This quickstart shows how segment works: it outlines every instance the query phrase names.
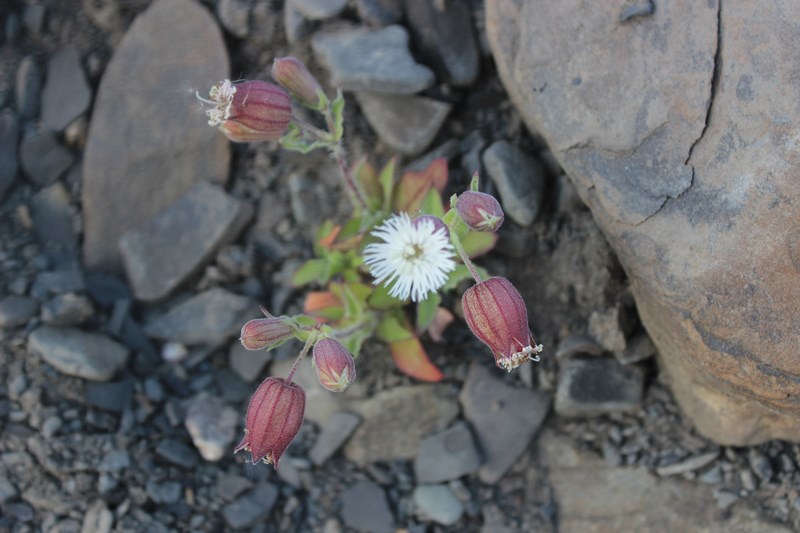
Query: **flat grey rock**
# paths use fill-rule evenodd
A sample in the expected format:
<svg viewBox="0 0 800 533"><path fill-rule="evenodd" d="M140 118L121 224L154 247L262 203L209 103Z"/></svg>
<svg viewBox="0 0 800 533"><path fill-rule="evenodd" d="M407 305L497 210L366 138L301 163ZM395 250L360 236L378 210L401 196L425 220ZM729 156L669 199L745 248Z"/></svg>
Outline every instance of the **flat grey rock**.
<svg viewBox="0 0 800 533"><path fill-rule="evenodd" d="M81 324L87 320L93 315L95 311L90 299L83 295L72 293L65 293L56 296L42 305L41 312L42 322L49 325L56 326L76 326Z"/></svg>
<svg viewBox="0 0 800 533"><path fill-rule="evenodd" d="M448 487L443 485L425 485L416 487L413 493L413 499L417 512L422 518L426 518L442 525L448 526L454 524L460 519L464 512L464 505L456 498Z"/></svg>
<svg viewBox="0 0 800 533"><path fill-rule="evenodd" d="M361 20L372 26L378 27L382 27L401 22L403 17L403 4L402 0L356 0L356 7Z"/></svg>
<svg viewBox="0 0 800 533"><path fill-rule="evenodd" d="M91 91L84 74L78 49L73 46L66 46L54 54L48 62L45 85L42 94L42 121L50 130L61 131L80 115L87 111L91 100Z"/></svg>
<svg viewBox="0 0 800 533"><path fill-rule="evenodd" d="M556 394L555 409L558 414L564 416L592 416L620 412L634 412L640 409L644 384L644 374L641 368L634 366L623 366L615 359L608 357L584 359L573 358L567 361L562 366Z"/></svg>
<svg viewBox="0 0 800 533"><path fill-rule="evenodd" d="M128 378L113 382L88 383L86 386L86 401L89 406L108 411L117 413L121 413L129 407L133 395L134 383L132 379Z"/></svg>
<svg viewBox="0 0 800 533"><path fill-rule="evenodd" d="M346 526L361 531L367 531L371 533L391 533L395 531L393 515L388 505L384 491L380 486L370 481L359 481L344 492L341 497L341 516Z"/></svg>
<svg viewBox="0 0 800 533"><path fill-rule="evenodd" d="M122 345L101 334L89 333L73 328L61 328L50 326L40 326L28 336L28 349L40 355L45 361L64 374L97 381L105 381L110 379L125 366L128 356L128 349Z"/></svg>
<svg viewBox="0 0 800 533"><path fill-rule="evenodd" d="M240 377L247 382L253 382L258 378L266 365L272 358L274 352L265 350L256 351L246 350L238 340L231 344L228 354L228 360L230 368Z"/></svg>
<svg viewBox="0 0 800 533"><path fill-rule="evenodd" d="M261 483L253 489L234 501L227 505L222 510L222 514L226 523L231 529L238 530L247 528L255 525L269 516L279 495L278 489L274 485L267 483Z"/></svg>
<svg viewBox="0 0 800 533"><path fill-rule="evenodd" d="M19 122L16 115L9 111L0 112L0 202L4 199L6 193L11 187L16 179L18 167L17 149L19 138Z"/></svg>
<svg viewBox="0 0 800 533"><path fill-rule="evenodd" d="M394 150L413 156L419 154L429 146L444 122L451 109L451 105L427 97L395 95L362 92L357 94L357 99L368 121L379 137Z"/></svg>
<svg viewBox="0 0 800 533"><path fill-rule="evenodd" d="M72 153L60 143L50 131L43 131L26 136L22 141L20 147L20 161L23 169L28 177L36 184L41 186L50 185L60 178L71 166L75 159Z"/></svg>
<svg viewBox="0 0 800 533"><path fill-rule="evenodd" d="M193 93L195 89L207 94L209 86L228 76L229 66L226 50L219 27L206 9L193 0L155 0L130 26L105 71L95 100L84 159L82 197L84 220L83 256L85 268L117 273L122 272L122 262L118 247L119 236L138 227L181 197L197 183L204 181L222 183L227 180L230 154L228 141L216 130L208 126Z"/></svg>
<svg viewBox="0 0 800 533"><path fill-rule="evenodd" d="M173 307L164 315L146 323L145 330L149 336L157 339L177 342L189 345L207 343L212 344L224 341L228 337L238 334L242 326L250 316L257 312L257 305L249 299L221 288L215 287L197 295Z"/></svg>
<svg viewBox="0 0 800 533"><path fill-rule="evenodd" d="M484 152L482 158L483 164L489 176L497 187L505 214L519 224L525 226L530 225L538 214L542 203L545 184L544 172L540 164L533 158L525 153L521 149L507 141L502 140L494 143Z"/></svg>
<svg viewBox="0 0 800 533"><path fill-rule="evenodd" d="M481 459L469 427L463 422L458 422L451 427L444 431L429 436L421 441L414 464L414 470L417 483L422 484L430 484L453 480L465 475L477 472L481 465Z"/></svg>
<svg viewBox="0 0 800 533"><path fill-rule="evenodd" d="M198 464L199 458L196 451L180 441L173 439L166 439L159 441L155 451L156 455L167 462L181 467L185 469L192 469Z"/></svg>
<svg viewBox="0 0 800 533"><path fill-rule="evenodd" d="M290 0L293 5L302 15L311 20L322 20L335 17L341 13L347 5L347 0Z"/></svg>
<svg viewBox="0 0 800 533"><path fill-rule="evenodd" d="M486 459L479 472L479 477L484 483L493 484L497 482L529 446L533 438L543 423L549 410L551 400L548 395L538 391L511 387L503 382L490 371L476 363L472 363L467 378L460 395L460 399L465 417L475 430L478 443Z"/></svg>
<svg viewBox="0 0 800 533"><path fill-rule="evenodd" d="M33 56L26 56L20 63L16 74L15 95L17 111L20 117L24 120L32 120L38 117L40 108L41 93L42 85L42 74L41 69Z"/></svg>
<svg viewBox="0 0 800 533"><path fill-rule="evenodd" d="M174 504L180 499L182 491L182 487L180 483L173 481L169 481L162 483L157 482L151 478L145 485L145 490L149 498L156 504Z"/></svg>
<svg viewBox="0 0 800 533"><path fill-rule="evenodd" d="M405 11L415 46L420 52L425 62L433 67L439 79L455 86L467 86L476 81L479 70L479 57L477 44L472 24L471 4L462 0L405 0Z"/></svg>
<svg viewBox="0 0 800 533"><path fill-rule="evenodd" d="M361 466L378 461L388 461L413 458L423 437L427 434L445 429L458 416L458 406L455 400L444 395L442 388L432 385L414 385L397 387L383 391L370 398L353 403L350 408L363 418L362 423L347 443L344 450L347 458Z"/></svg>
<svg viewBox="0 0 800 533"><path fill-rule="evenodd" d="M337 412L330 417L325 424L314 445L309 453L309 457L314 464L318 466L322 465L332 456L333 456L352 434L361 422L361 418L354 414L347 412Z"/></svg>
<svg viewBox="0 0 800 533"><path fill-rule="evenodd" d="M71 204L71 199L69 193L63 183L57 182L42 189L33 196L30 206L34 227L34 234L49 256L56 261L67 258L72 259L77 258L78 246L78 234L73 227L73 221L77 211Z"/></svg>
<svg viewBox="0 0 800 533"><path fill-rule="evenodd" d="M165 298L205 265L221 246L230 242L243 225L242 220L253 211L245 204L225 193L222 189L207 183L200 183L145 224L122 235L119 242L119 247L130 284L137 299L144 301L155 301Z"/></svg>
<svg viewBox="0 0 800 533"><path fill-rule="evenodd" d="M312 46L317 58L331 71L332 83L346 90L380 92L398 94L413 94L421 91L432 85L434 81L433 73L426 67L417 63L411 55L408 46L408 35L405 29L397 24L378 30L350 29L318 34L312 39Z"/></svg>
<svg viewBox="0 0 800 533"><path fill-rule="evenodd" d="M35 299L19 295L9 295L0 301L0 327L11 328L23 325L39 311L39 302Z"/></svg>
<svg viewBox="0 0 800 533"><path fill-rule="evenodd" d="M186 413L184 424L192 439L193 444L205 460L215 462L232 453L231 446L235 437L236 428L240 418L239 414L218 397L202 392L186 401Z"/></svg>

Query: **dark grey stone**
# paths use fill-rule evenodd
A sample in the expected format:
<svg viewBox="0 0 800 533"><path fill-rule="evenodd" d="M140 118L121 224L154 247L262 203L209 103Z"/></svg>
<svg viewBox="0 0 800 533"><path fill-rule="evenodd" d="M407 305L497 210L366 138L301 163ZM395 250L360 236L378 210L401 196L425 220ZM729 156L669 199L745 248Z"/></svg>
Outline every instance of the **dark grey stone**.
<svg viewBox="0 0 800 533"><path fill-rule="evenodd" d="M214 373L214 377L222 397L226 402L235 403L239 403L249 398L253 391L252 386L249 385L235 373L228 369L221 369Z"/></svg>
<svg viewBox="0 0 800 533"><path fill-rule="evenodd" d="M17 149L19 137L19 122L15 114L9 111L0 112L0 201L2 201L6 193L12 186L16 178L18 168Z"/></svg>
<svg viewBox="0 0 800 533"><path fill-rule="evenodd" d="M78 242L78 234L73 227L73 221L76 211L72 206L70 196L65 186L61 182L56 182L35 194L31 201L31 211L34 227L34 232L39 242L44 248L49 257L56 262L73 262L77 258Z"/></svg>
<svg viewBox="0 0 800 533"><path fill-rule="evenodd" d="M334 206L330 201L330 194L318 180L312 179L301 173L294 173L289 178L290 204L295 221L302 225L315 226L332 214Z"/></svg>
<svg viewBox="0 0 800 533"><path fill-rule="evenodd" d="M78 49L73 46L66 46L58 51L50 58L47 68L46 80L42 94L42 121L50 130L61 131L80 115L87 111L91 98L91 91L82 68L80 55Z"/></svg>
<svg viewBox="0 0 800 533"><path fill-rule="evenodd" d="M417 155L428 147L443 124L451 108L450 104L425 97L415 96L392 95L362 92L357 94L358 101L368 121L380 138L393 149L408 155Z"/></svg>
<svg viewBox="0 0 800 533"><path fill-rule="evenodd" d="M27 176L37 185L49 185L56 181L70 168L74 161L74 157L68 149L61 145L54 135L48 131L44 131L27 136L23 139L20 148L20 155L21 165Z"/></svg>
<svg viewBox="0 0 800 533"><path fill-rule="evenodd" d="M368 531L372 533L392 533L394 529L394 518L386 499L385 493L381 487L370 481L359 481L344 492L341 497L341 516L346 526L357 530Z"/></svg>
<svg viewBox="0 0 800 533"><path fill-rule="evenodd" d="M133 393L133 380L129 379L125 379L117 382L95 383L88 383L86 387L86 400L89 405L110 412L120 413L130 406Z"/></svg>
<svg viewBox="0 0 800 533"><path fill-rule="evenodd" d="M227 525L234 530L239 530L252 526L265 519L269 516L276 501L278 496L278 491L276 487L267 483L259 483L255 488L236 500L225 506L222 510L223 517Z"/></svg>
<svg viewBox="0 0 800 533"><path fill-rule="evenodd" d="M460 519L464 512L464 505L455 497L450 489L443 485L428 485L424 486L419 486L414 490L413 499L417 512L421 517L429 519L442 525L449 526L455 524Z"/></svg>
<svg viewBox="0 0 800 533"><path fill-rule="evenodd" d="M61 328L50 326L41 326L29 334L28 347L30 351L37 353L48 363L64 374L99 381L109 380L126 365L128 350L118 343L100 334L84 332L73 328Z"/></svg>
<svg viewBox="0 0 800 533"><path fill-rule="evenodd" d="M10 295L0 301L0 327L10 328L24 325L38 312L39 306L39 302L35 299L24 296L14 295Z"/></svg>
<svg viewBox="0 0 800 533"><path fill-rule="evenodd" d="M234 500L236 498L243 492L249 489L253 486L253 481L244 477L232 474L223 474L217 478L216 493L222 499L228 501Z"/></svg>
<svg viewBox="0 0 800 533"><path fill-rule="evenodd" d="M42 75L41 70L35 59L31 56L26 56L20 63L16 75L15 95L17 111L20 117L24 120L34 120L39 114L42 83Z"/></svg>
<svg viewBox="0 0 800 533"><path fill-rule="evenodd" d="M421 442L414 464L415 477L418 484L432 484L456 479L464 475L477 472L481 465L481 460L470 430L464 422L457 422L456 424L444 431L432 435L426 438Z"/></svg>
<svg viewBox="0 0 800 533"><path fill-rule="evenodd" d="M33 284L30 289L30 294L35 297L41 300L48 300L52 295L70 292L81 292L85 290L86 286L82 272L78 269L73 267L63 268L64 269L40 272L36 277Z"/></svg>
<svg viewBox="0 0 800 533"><path fill-rule="evenodd" d="M237 38L243 39L249 34L250 14L252 7L252 0L220 0L216 8L217 17L224 28L232 35Z"/></svg>
<svg viewBox="0 0 800 533"><path fill-rule="evenodd" d="M644 331L635 335L627 341L625 349L621 352L614 352L614 355L620 363L626 365L642 361L653 357L656 353L656 349L651 339Z"/></svg>
<svg viewBox="0 0 800 533"><path fill-rule="evenodd" d="M76 326L88 320L94 313L94 309L88 297L73 293L64 293L56 296L42 305L41 319L44 323L54 326Z"/></svg>
<svg viewBox="0 0 800 533"><path fill-rule="evenodd" d="M145 489L147 494L154 503L161 504L170 504L175 503L180 499L182 492L182 487L180 483L171 481L160 483L150 479L146 484Z"/></svg>
<svg viewBox="0 0 800 533"><path fill-rule="evenodd" d="M775 473L775 471L768 457L755 448L751 448L748 453L748 461L751 469L760 480L766 483L772 479Z"/></svg>
<svg viewBox="0 0 800 533"><path fill-rule="evenodd" d="M252 213L248 206L228 195L218 187L205 183L201 183L145 224L122 235L119 242L119 248L132 289L137 299L145 301L153 301L163 299L204 266L220 247L232 240Z"/></svg>
<svg viewBox="0 0 800 533"><path fill-rule="evenodd" d="M107 308L113 305L115 301L120 300L131 299L132 295L128 286L124 281L115 275L96 272L87 274L85 279L87 291L94 301L101 306Z"/></svg>
<svg viewBox="0 0 800 533"><path fill-rule="evenodd" d="M515 145L503 140L494 142L483 154L482 158L483 164L489 176L497 187L505 214L519 224L525 226L530 225L539 213L543 198L545 183L543 170L539 163Z"/></svg>
<svg viewBox="0 0 800 533"><path fill-rule="evenodd" d="M514 388L504 383L490 371L476 363L472 363L467 378L460 395L460 399L465 416L475 430L478 443L485 457L485 461L478 474L482 482L490 484L496 483L528 447L534 436L544 421L549 409L551 400L548 395L538 391Z"/></svg>
<svg viewBox="0 0 800 533"><path fill-rule="evenodd" d="M635 412L640 408L644 383L644 374L641 368L634 366L623 366L613 358L602 357L600 358L584 359L574 358L566 361L562 366L556 396L555 409L558 414L564 416L592 416L620 412Z"/></svg>
<svg viewBox="0 0 800 533"><path fill-rule="evenodd" d="M347 4L347 0L290 0L293 5L302 15L311 20L322 20L335 17L343 11Z"/></svg>
<svg viewBox="0 0 800 533"><path fill-rule="evenodd" d="M345 90L381 92L399 94L414 94L427 88L434 83L433 73L427 68L415 62L408 49L408 33L400 26L394 25L378 30L350 29L318 34L312 39L312 46L318 59L325 64L331 73L332 83L341 87Z"/></svg>
<svg viewBox="0 0 800 533"><path fill-rule="evenodd" d="M223 341L228 337L238 334L242 326L248 318L258 313L258 306L248 298L240 296L221 288L215 287L197 295L173 307L164 315L148 321L145 326L146 333L151 337L161 340L169 340L189 345L207 343L217 343Z"/></svg>
<svg viewBox="0 0 800 533"><path fill-rule="evenodd" d="M254 351L246 350L238 340L231 344L228 354L229 367L246 382L253 382L260 376L265 366L272 358L272 352L266 350Z"/></svg>
<svg viewBox="0 0 800 533"><path fill-rule="evenodd" d="M309 453L309 457L314 464L318 466L322 465L332 456L333 456L352 434L361 422L361 418L354 414L342 411L333 414L325 423L314 445Z"/></svg>
<svg viewBox="0 0 800 533"><path fill-rule="evenodd" d="M287 0L284 6L284 26L288 43L293 45L298 43L313 33L316 24L304 17L294 6L292 0Z"/></svg>
<svg viewBox="0 0 800 533"><path fill-rule="evenodd" d="M27 5L23 12L23 24L27 32L36 37L41 35L46 13L46 9L45 5L39 4Z"/></svg>
<svg viewBox="0 0 800 533"><path fill-rule="evenodd" d="M420 53L425 62L433 67L439 79L455 86L468 86L476 80L479 72L479 55L472 23L471 3L461 0L405 0L405 11L415 47Z"/></svg>
<svg viewBox="0 0 800 533"><path fill-rule="evenodd" d="M595 339L587 335L575 334L570 334L559 342L555 355L558 360L563 360L581 354L585 355L600 356L603 352L603 348L599 345Z"/></svg>
<svg viewBox="0 0 800 533"><path fill-rule="evenodd" d="M402 0L356 0L356 7L360 18L367 23L373 26L381 27L399 23L403 17L403 4Z"/></svg>

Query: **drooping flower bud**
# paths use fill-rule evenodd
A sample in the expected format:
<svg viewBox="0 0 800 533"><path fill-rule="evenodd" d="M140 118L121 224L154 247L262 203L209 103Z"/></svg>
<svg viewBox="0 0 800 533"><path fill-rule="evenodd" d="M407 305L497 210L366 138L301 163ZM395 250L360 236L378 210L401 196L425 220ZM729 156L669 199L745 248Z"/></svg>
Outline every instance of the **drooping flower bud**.
<svg viewBox="0 0 800 533"><path fill-rule="evenodd" d="M278 377L269 377L263 381L251 398L246 415L245 436L235 449L234 453L244 450L251 452L251 462L254 464L263 459L266 464L273 464L277 470L280 457L298 433L303 423L305 406L305 391L297 384Z"/></svg>
<svg viewBox="0 0 800 533"><path fill-rule="evenodd" d="M249 321L242 327L240 339L242 346L246 349L251 351L265 349L263 348L271 349L276 347L285 341L294 337L296 329L291 318L286 316L254 319Z"/></svg>
<svg viewBox="0 0 800 533"><path fill-rule="evenodd" d="M232 142L253 142L277 140L283 135L292 118L290 97L284 89L269 82L254 80L235 84L226 79L211 88L208 99L197 98L212 107L206 110L209 125L218 127Z"/></svg>
<svg viewBox="0 0 800 533"><path fill-rule="evenodd" d="M496 198L488 194L476 191L467 191L458 196L456 203L456 209L460 217L471 229L478 231L483 231L494 232L501 226L504 220L504 214L500 205Z"/></svg>
<svg viewBox="0 0 800 533"><path fill-rule="evenodd" d="M331 338L326 338L317 342L313 349L313 362L320 384L329 391L336 392L343 392L357 377L354 358L342 344Z"/></svg>
<svg viewBox="0 0 800 533"><path fill-rule="evenodd" d="M539 361L538 355L542 349L541 345L532 346L532 336L528 324L526 306L519 292L507 279L500 277L492 277L469 288L462 297L462 305L465 318L470 330L491 349L494 354L497 366L510 371L529 360Z"/></svg>
<svg viewBox="0 0 800 533"><path fill-rule="evenodd" d="M322 106L322 102L318 92L322 90L321 86L302 61L288 55L287 57L275 59L272 66L271 73L274 80L288 91L299 103L312 109L320 110Z"/></svg>
<svg viewBox="0 0 800 533"><path fill-rule="evenodd" d="M433 233L440 232L438 231L443 230L445 238L449 243L450 237L449 229L442 219L433 215L419 215L412 220L412 224L416 227L428 221L433 225Z"/></svg>

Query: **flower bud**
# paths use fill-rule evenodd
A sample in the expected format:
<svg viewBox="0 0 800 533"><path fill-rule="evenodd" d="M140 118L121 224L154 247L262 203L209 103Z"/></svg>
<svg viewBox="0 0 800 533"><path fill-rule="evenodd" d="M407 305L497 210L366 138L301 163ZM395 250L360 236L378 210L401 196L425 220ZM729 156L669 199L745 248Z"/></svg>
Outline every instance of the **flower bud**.
<svg viewBox="0 0 800 533"><path fill-rule="evenodd" d="M249 321L242 327L240 338L241 343L244 348L251 351L265 349L263 348L271 349L276 347L285 341L294 337L296 328L291 322L292 318L285 316L274 317L255 319Z"/></svg>
<svg viewBox="0 0 800 533"><path fill-rule="evenodd" d="M427 221L433 225L433 231L430 233L435 233L439 231L439 230L443 230L445 238L449 243L450 237L449 229L442 219L433 215L419 215L412 220L412 224L417 227L421 224L423 224Z"/></svg>
<svg viewBox="0 0 800 533"><path fill-rule="evenodd" d="M200 98L203 102L213 106L205 111L209 119L209 125L218 127L232 142L252 142L277 140L283 135L292 118L291 99L285 90L271 83L255 80L242 82L234 85L230 80L224 80L211 88L208 100Z"/></svg>
<svg viewBox="0 0 800 533"><path fill-rule="evenodd" d="M308 69L301 61L293 57L289 56L288 57L280 58L274 60L271 72L273 79L288 91L300 103L305 106L313 109L320 110L322 105L318 92L322 90L321 86Z"/></svg>
<svg viewBox="0 0 800 533"><path fill-rule="evenodd" d="M493 351L497 366L511 371L530 359L535 361L539 360L538 354L542 351L542 345L532 346L532 337L528 324L526 306L520 294L507 279L500 277L492 277L469 288L462 297L462 306L466 321L473 334Z"/></svg>
<svg viewBox="0 0 800 533"><path fill-rule="evenodd" d="M494 232L502 225L504 218L504 214L500 205L496 198L491 195L485 193L474 191L467 191L458 196L456 203L456 210L463 221L472 229L478 231L483 231Z"/></svg>
<svg viewBox="0 0 800 533"><path fill-rule="evenodd" d="M343 392L357 377L354 358L342 344L331 338L326 338L317 342L313 349L313 362L320 384L329 391L336 392Z"/></svg>
<svg viewBox="0 0 800 533"><path fill-rule="evenodd" d="M303 423L305 404L305 391L297 384L278 377L269 377L263 381L251 398L246 415L245 436L235 449L234 453L244 450L251 452L251 462L254 464L263 459L266 464L273 464L277 470L280 457L298 433Z"/></svg>

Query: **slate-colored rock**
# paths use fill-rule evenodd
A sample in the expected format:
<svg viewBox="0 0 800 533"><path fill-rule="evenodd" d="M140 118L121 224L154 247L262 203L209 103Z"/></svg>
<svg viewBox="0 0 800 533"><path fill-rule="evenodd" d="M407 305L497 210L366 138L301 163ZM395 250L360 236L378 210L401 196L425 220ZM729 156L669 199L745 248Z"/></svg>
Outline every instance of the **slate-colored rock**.
<svg viewBox="0 0 800 533"><path fill-rule="evenodd" d="M157 504L174 504L180 499L182 491L182 487L180 483L173 481L169 481L162 483L157 482L151 478L145 485L145 491L152 501Z"/></svg>
<svg viewBox="0 0 800 533"><path fill-rule="evenodd" d="M198 464L199 458L195 450L180 441L173 439L165 439L160 441L156 447L155 452L157 456L172 464L176 465L188 470L192 469Z"/></svg>
<svg viewBox="0 0 800 533"><path fill-rule="evenodd" d="M269 516L277 500L279 494L278 490L274 485L267 483L260 483L254 489L227 505L222 510L222 515L229 528L236 530L240 530L255 525Z"/></svg>
<svg viewBox="0 0 800 533"><path fill-rule="evenodd" d="M434 83L433 73L426 67L416 63L408 49L409 39L406 31L402 26L394 25L379 30L349 29L316 34L312 40L312 47L317 57L330 71L333 84L345 90L378 92L398 94L412 94L423 90Z"/></svg>
<svg viewBox="0 0 800 533"><path fill-rule="evenodd" d="M293 0L287 0L284 5L284 28L287 40L290 45L295 45L313 33L316 24L305 17L294 7Z"/></svg>
<svg viewBox="0 0 800 533"><path fill-rule="evenodd" d="M464 512L464 505L456 498L448 487L443 485L424 485L416 487L413 493L413 499L417 512L422 518L426 518L442 525L449 526L454 524L460 519Z"/></svg>
<svg viewBox="0 0 800 533"><path fill-rule="evenodd" d="M800 203L787 201L798 196L797 178L798 155L792 143L797 94L785 89L796 84L792 59L800 50L800 30L784 23L794 3L656 2L654 14L619 22L620 12L595 3L588 7L576 0L543 9L528 3L487 2L487 31L501 78L526 123L545 139L617 253L632 282L631 287L643 323L655 345L678 402L702 434L728 446L754 444L773 439L800 440L798 332L795 319L800 313L800 246L796 237Z"/></svg>
<svg viewBox="0 0 800 533"><path fill-rule="evenodd" d="M33 56L26 56L20 63L16 74L15 95L17 112L23 120L32 120L38 117L40 108L41 93L42 85L42 76L41 69Z"/></svg>
<svg viewBox="0 0 800 533"><path fill-rule="evenodd" d="M52 326L76 326L81 324L87 320L93 315L95 311L90 299L83 295L72 293L64 293L56 296L42 305L41 312L42 322Z"/></svg>
<svg viewBox="0 0 800 533"><path fill-rule="evenodd" d="M34 232L40 244L42 244L49 257L55 262L72 262L77 258L78 244L78 235L73 226L73 220L75 213L69 193L63 183L58 182L42 189L33 196L30 206L34 225Z"/></svg>
<svg viewBox="0 0 800 533"><path fill-rule="evenodd" d="M0 327L10 328L24 325L31 318L39 311L39 302L35 299L24 296L15 295L11 294L0 301Z"/></svg>
<svg viewBox="0 0 800 533"><path fill-rule="evenodd" d="M467 378L460 395L460 399L466 418L475 430L478 443L485 457L485 461L478 474L482 482L490 484L496 483L528 447L534 436L544 421L550 406L550 397L538 391L514 388L504 383L490 371L476 363L472 363Z"/></svg>
<svg viewBox="0 0 800 533"><path fill-rule="evenodd" d="M302 15L311 20L322 20L332 18L340 14L347 5L347 0L291 0L293 5Z"/></svg>
<svg viewBox="0 0 800 533"><path fill-rule="evenodd" d="M415 479L418 484L432 484L453 480L465 475L477 472L481 465L481 459L469 427L464 422L458 422L446 430L429 436L421 441L414 464Z"/></svg>
<svg viewBox="0 0 800 533"><path fill-rule="evenodd" d="M372 533L394 533L394 517L388 505L384 491L380 486L370 481L359 481L344 492L341 497L341 518L348 527L362 531L368 531Z"/></svg>
<svg viewBox="0 0 800 533"><path fill-rule="evenodd" d="M124 380L113 382L88 383L86 387L86 400L88 405L110 412L121 413L130 406L131 401L133 394L134 383L132 379L122 379Z"/></svg>
<svg viewBox="0 0 800 533"><path fill-rule="evenodd" d="M91 91L82 68L80 55L78 49L73 46L66 46L54 54L48 62L45 85L42 94L42 110L41 119L46 127L55 131L61 131L88 109L91 98Z"/></svg>
<svg viewBox="0 0 800 533"><path fill-rule="evenodd" d="M419 50L425 62L433 67L439 79L455 86L468 86L476 80L479 70L479 55L472 24L471 3L459 0L404 0L405 10L415 47Z"/></svg>
<svg viewBox="0 0 800 533"><path fill-rule="evenodd" d="M99 381L109 380L126 364L129 350L120 344L100 334L84 332L73 328L61 328L49 326L42 326L31 332L28 338L28 350L39 354L48 363L64 374Z"/></svg>
<svg viewBox="0 0 800 533"><path fill-rule="evenodd" d="M70 292L82 292L86 287L84 278L82 272L73 265L61 269L48 271L39 272L36 277L29 291L31 295L41 300L49 299L53 295L62 294Z"/></svg>
<svg viewBox="0 0 800 533"><path fill-rule="evenodd" d="M507 141L501 140L494 143L483 152L482 159L483 164L489 176L497 187L504 212L512 220L523 226L530 225L538 215L543 198L545 183L543 170L540 164L536 160L525 153L517 146Z"/></svg>
<svg viewBox="0 0 800 533"><path fill-rule="evenodd" d="M344 450L346 457L360 465L364 465L378 461L391 461L397 459L410 459L414 457L420 442L424 436L432 432L444 430L458 415L458 405L454 399L445 396L435 385L418 385L397 387L383 391L370 398L356 402L351 405L352 410L363 418L362 423L347 443Z"/></svg>
<svg viewBox="0 0 800 533"><path fill-rule="evenodd" d="M451 104L420 96L408 96L361 92L357 94L358 101L366 118L379 137L393 149L408 155L417 155L428 147L443 124L451 108Z"/></svg>
<svg viewBox="0 0 800 533"><path fill-rule="evenodd" d="M222 189L207 183L200 183L145 224L122 235L118 244L129 282L137 299L145 301L160 300L167 296L205 265L221 246L231 241L242 227L242 223L253 212L247 205L228 195Z"/></svg>
<svg viewBox="0 0 800 533"><path fill-rule="evenodd" d="M265 350L255 351L246 350L238 340L231 344L228 353L228 362L231 369L245 381L251 383L259 377L265 366L272 358L273 352Z"/></svg>
<svg viewBox="0 0 800 533"><path fill-rule="evenodd" d="M81 528L80 533L110 533L114 522L114 515L107 507L105 503L102 499L96 499L89 507L84 515Z"/></svg>
<svg viewBox="0 0 800 533"><path fill-rule="evenodd" d="M564 416L591 416L621 412L635 412L641 405L644 383L644 374L641 368L634 366L622 366L616 359L600 357L589 359L574 358L565 362L561 369L554 408L558 414Z"/></svg>
<svg viewBox="0 0 800 533"><path fill-rule="evenodd" d="M221 288L215 287L197 295L173 307L164 315L146 323L145 328L147 335L156 339L173 341L189 345L207 343L211 344L223 341L228 337L237 334L249 316L258 308L250 299L233 293Z"/></svg>
<svg viewBox="0 0 800 533"><path fill-rule="evenodd" d="M2 201L14 182L16 178L18 166L17 149L19 137L19 122L16 115L9 111L3 111L0 115L0 201Z"/></svg>
<svg viewBox="0 0 800 533"><path fill-rule="evenodd" d="M642 361L654 356L656 353L656 349L650 337L646 333L642 332L635 335L627 341L625 350L621 353L613 353L619 362L626 365Z"/></svg>
<svg viewBox="0 0 800 533"><path fill-rule="evenodd" d="M209 84L228 76L229 65L225 47L219 28L207 10L192 0L155 0L130 26L105 71L95 100L84 159L83 188L84 229L83 258L87 269L119 273L123 269L117 246L119 237L128 231L140 226L179 198L200 181L223 183L228 178L229 148L227 140L215 130L209 127L193 96L194 90L207 91Z"/></svg>
<svg viewBox="0 0 800 533"><path fill-rule="evenodd" d="M242 39L247 37L249 32L250 18L250 12L252 8L252 0L220 0L216 8L216 12L222 26L232 35L237 38Z"/></svg>
<svg viewBox="0 0 800 533"><path fill-rule="evenodd" d="M378 27L382 27L394 24L400 23L403 17L403 4L402 0L356 0L356 6L360 19L370 25Z"/></svg>
<svg viewBox="0 0 800 533"><path fill-rule="evenodd" d="M332 393L323 388L319 382L314 369L311 364L301 364L296 371L293 380L306 390L306 406L305 419L321 426L325 425L331 417L345 408L345 395ZM294 357L274 361L270 367L270 374L274 376L283 376L287 375L294 362ZM294 353L299 349L297 346Z"/></svg>
<svg viewBox="0 0 800 533"><path fill-rule="evenodd" d="M352 434L361 422L361 418L354 414L342 411L334 414L328 419L309 453L309 457L314 464L319 466L325 463L347 440Z"/></svg>
<svg viewBox="0 0 800 533"><path fill-rule="evenodd" d="M226 404L218 397L203 392L186 401L186 415L184 424L192 439L194 446L205 460L214 462L218 461L232 451L230 447L235 437L235 431L239 420L239 416L236 411Z"/></svg>
<svg viewBox="0 0 800 533"><path fill-rule="evenodd" d="M20 160L22 168L28 177L36 184L42 186L50 185L57 180L70 168L74 161L74 155L58 141L51 131L43 131L23 137L20 147Z"/></svg>

